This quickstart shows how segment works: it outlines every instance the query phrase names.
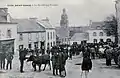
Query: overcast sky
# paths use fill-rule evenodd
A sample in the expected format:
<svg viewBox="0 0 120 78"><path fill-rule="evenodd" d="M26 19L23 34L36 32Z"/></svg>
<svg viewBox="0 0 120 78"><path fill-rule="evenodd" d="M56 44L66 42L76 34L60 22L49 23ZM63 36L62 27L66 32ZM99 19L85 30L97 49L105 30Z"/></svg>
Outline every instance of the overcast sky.
<svg viewBox="0 0 120 78"><path fill-rule="evenodd" d="M48 17L53 25L57 26L59 25L60 17L62 13L62 9L65 8L66 8L69 20L69 22L70 26L74 26L74 25L76 26L87 25L89 24L89 20L96 21L101 21L105 19L105 17L106 17L112 14L115 14L115 3L114 1L116 0L0 0L0 7L8 7L10 15L14 18L21 18L36 17L40 19ZM47 4L56 4L56 6L33 6L29 7L25 6L24 7L6 6L12 4L14 5L17 4L23 4L21 5L26 4L26 5L29 4L36 5L40 4L38 5Z"/></svg>

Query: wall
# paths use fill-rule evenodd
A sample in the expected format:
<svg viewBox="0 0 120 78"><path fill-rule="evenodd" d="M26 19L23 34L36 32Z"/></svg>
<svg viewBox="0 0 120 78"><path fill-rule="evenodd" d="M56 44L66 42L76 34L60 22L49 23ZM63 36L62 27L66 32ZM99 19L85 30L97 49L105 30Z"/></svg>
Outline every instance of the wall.
<svg viewBox="0 0 120 78"><path fill-rule="evenodd" d="M89 33L89 40L86 42L91 43L93 43L93 40L96 39L97 39L97 42L101 41L99 40L102 39L105 41L107 41L105 40L109 38L113 41L114 41L114 37L110 36L107 36L105 32L104 34L103 30L90 30L86 31ZM101 32L103 32L103 35L104 36L99 36L100 31ZM96 32L98 34L95 36L93 36L93 32Z"/></svg>
<svg viewBox="0 0 120 78"><path fill-rule="evenodd" d="M17 36L18 40L17 49L19 49L19 45L24 45L24 48L28 48L28 46L29 42L32 46L32 49L36 48L34 46L34 42L38 42L38 48L40 48L40 41L45 40L45 32L38 32L34 33L33 32L29 33L22 33L23 35L23 40L21 40L23 41L19 40L20 34L19 32ZM31 37L29 41L29 38L29 34L31 34ZM37 35L35 34L38 34L38 38L37 40Z"/></svg>
<svg viewBox="0 0 120 78"><path fill-rule="evenodd" d="M55 46L56 44L56 34L55 29L46 29L46 37L45 42L46 40L45 45L46 50L48 46L48 42L49 43L49 47L50 49L53 45L55 41ZM51 36L51 31L52 33L52 39ZM48 37L48 32L49 34L49 40ZM54 36L53 38L53 34L54 32ZM51 47L51 43L52 41L52 45Z"/></svg>
<svg viewBox="0 0 120 78"><path fill-rule="evenodd" d="M14 51L16 52L17 44L17 24L0 24L0 29L1 33L0 40L4 40L15 39L14 44L14 49L15 47ZM10 29L11 31L11 38L8 38L7 35L7 30Z"/></svg>

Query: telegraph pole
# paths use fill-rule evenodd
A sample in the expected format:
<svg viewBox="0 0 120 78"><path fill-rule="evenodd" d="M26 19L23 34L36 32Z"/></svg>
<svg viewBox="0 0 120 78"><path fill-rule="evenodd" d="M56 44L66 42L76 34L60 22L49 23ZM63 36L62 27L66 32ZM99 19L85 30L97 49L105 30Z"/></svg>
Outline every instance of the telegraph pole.
<svg viewBox="0 0 120 78"><path fill-rule="evenodd" d="M119 22L118 17L118 8L117 7L118 1L116 0L115 2L115 6L116 14L115 12L116 16L115 14L117 23L116 27L116 31L114 32L116 32L115 39L115 44L118 44L119 42L119 37L118 33L119 35L118 30L118 20Z"/></svg>

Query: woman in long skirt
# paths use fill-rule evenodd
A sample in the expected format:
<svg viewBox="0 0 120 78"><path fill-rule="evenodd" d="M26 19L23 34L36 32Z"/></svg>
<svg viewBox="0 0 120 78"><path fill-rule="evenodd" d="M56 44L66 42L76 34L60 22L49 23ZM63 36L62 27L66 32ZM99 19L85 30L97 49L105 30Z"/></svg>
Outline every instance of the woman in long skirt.
<svg viewBox="0 0 120 78"><path fill-rule="evenodd" d="M90 58L91 57L86 56L83 58L82 66L81 67L82 71L81 76L83 76L83 71L85 71L85 77L87 78L87 76L90 69L91 71L92 67L92 62Z"/></svg>

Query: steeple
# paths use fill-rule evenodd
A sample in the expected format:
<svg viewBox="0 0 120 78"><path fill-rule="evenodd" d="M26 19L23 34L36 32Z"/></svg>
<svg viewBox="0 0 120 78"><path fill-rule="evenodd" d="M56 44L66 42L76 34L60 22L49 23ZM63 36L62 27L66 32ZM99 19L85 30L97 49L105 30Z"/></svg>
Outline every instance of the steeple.
<svg viewBox="0 0 120 78"><path fill-rule="evenodd" d="M63 14L67 13L66 12L65 7L63 10Z"/></svg>
<svg viewBox="0 0 120 78"><path fill-rule="evenodd" d="M62 27L68 27L68 17L66 13L66 9L64 7L63 12L61 16L60 25Z"/></svg>

